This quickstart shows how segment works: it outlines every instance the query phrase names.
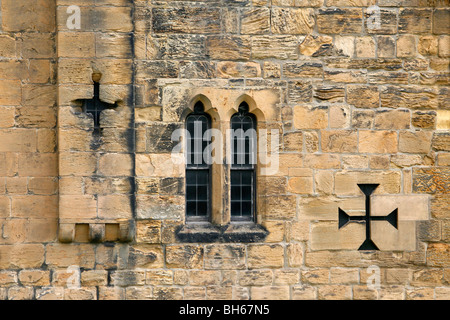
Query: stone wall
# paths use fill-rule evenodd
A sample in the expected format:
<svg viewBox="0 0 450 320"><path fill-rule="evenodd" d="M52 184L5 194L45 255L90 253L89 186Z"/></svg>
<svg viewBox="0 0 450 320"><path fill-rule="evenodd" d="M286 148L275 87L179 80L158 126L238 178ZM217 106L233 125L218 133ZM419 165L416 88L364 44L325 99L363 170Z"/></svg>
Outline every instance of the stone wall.
<svg viewBox="0 0 450 320"><path fill-rule="evenodd" d="M450 50L450 13L448 0L185 0L0 0L0 299L450 299L450 216L449 212L450 116L449 64ZM225 140L230 118L244 100L258 119L258 130L274 130L268 141L276 138L278 164L276 171L267 171L262 163L257 165L257 224L251 227L230 223L228 166L213 166L213 222L207 227L185 223L185 169L183 151L173 154L176 143L170 138L197 101L201 101ZM380 218L397 211L396 226L385 221L371 221L371 238L380 250L358 250L366 235L365 223L351 222L339 228L339 212L355 217L366 214L366 198L357 184L379 184L371 197L371 215ZM82 111L87 102L96 99L107 105L96 127L92 115Z"/></svg>

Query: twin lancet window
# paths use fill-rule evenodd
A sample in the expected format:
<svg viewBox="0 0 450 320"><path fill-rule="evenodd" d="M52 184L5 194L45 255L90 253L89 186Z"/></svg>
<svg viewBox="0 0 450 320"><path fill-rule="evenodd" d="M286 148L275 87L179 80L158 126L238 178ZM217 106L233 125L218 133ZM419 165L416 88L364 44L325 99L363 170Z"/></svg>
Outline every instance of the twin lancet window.
<svg viewBox="0 0 450 320"><path fill-rule="evenodd" d="M255 214L256 180L257 140L256 131L256 117L250 113L248 104L244 101L239 107L239 111L230 118L230 138L231 146L229 185L230 217L232 221L254 221ZM211 130L211 117L204 110L202 102L197 102L192 113L187 116L186 121L187 138L186 143L186 211L187 221L210 221L212 209L212 172L210 148L206 147L212 142Z"/></svg>

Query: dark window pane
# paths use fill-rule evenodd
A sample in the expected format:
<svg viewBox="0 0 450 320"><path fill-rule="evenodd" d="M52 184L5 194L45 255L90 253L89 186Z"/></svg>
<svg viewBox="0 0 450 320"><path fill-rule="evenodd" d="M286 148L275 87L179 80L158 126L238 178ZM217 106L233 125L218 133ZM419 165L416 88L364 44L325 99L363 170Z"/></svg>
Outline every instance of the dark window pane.
<svg viewBox="0 0 450 320"><path fill-rule="evenodd" d="M186 204L186 211L187 215L191 216L195 216L196 214L196 202L194 201L195 202L188 201Z"/></svg>
<svg viewBox="0 0 450 320"><path fill-rule="evenodd" d="M239 171L232 171L230 172L231 176L231 185L240 184L240 175Z"/></svg>
<svg viewBox="0 0 450 320"><path fill-rule="evenodd" d="M188 201L191 200L196 200L196 188L195 186L187 185L186 190L186 198Z"/></svg>
<svg viewBox="0 0 450 320"><path fill-rule="evenodd" d="M253 172L251 171L242 171L241 174L241 183L244 185L252 185Z"/></svg>
<svg viewBox="0 0 450 320"><path fill-rule="evenodd" d="M202 201L197 203L197 216L206 216L208 211L207 201Z"/></svg>
<svg viewBox="0 0 450 320"><path fill-rule="evenodd" d="M241 188L238 186L233 186L235 185L231 186L231 200L239 200L240 198L241 192Z"/></svg>
<svg viewBox="0 0 450 320"><path fill-rule="evenodd" d="M251 201L245 201L241 203L241 215L244 216L250 216L252 214L251 209L252 205Z"/></svg>
<svg viewBox="0 0 450 320"><path fill-rule="evenodd" d="M204 200L206 201L208 197L208 193L207 188L208 190L208 186L198 186L197 189L197 196L198 200Z"/></svg>
<svg viewBox="0 0 450 320"><path fill-rule="evenodd" d="M231 202L231 215L234 216L239 216L241 215L240 202Z"/></svg>
<svg viewBox="0 0 450 320"><path fill-rule="evenodd" d="M242 196L242 200L251 200L252 198L252 187L250 186L244 186L241 188Z"/></svg>

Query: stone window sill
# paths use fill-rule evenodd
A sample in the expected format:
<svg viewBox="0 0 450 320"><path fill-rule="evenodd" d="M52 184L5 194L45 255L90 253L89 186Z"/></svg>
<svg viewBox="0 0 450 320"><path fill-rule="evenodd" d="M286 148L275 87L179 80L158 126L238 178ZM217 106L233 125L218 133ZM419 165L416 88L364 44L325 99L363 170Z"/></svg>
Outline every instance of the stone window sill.
<svg viewBox="0 0 450 320"><path fill-rule="evenodd" d="M176 232L176 237L179 242L196 243L246 243L263 242L269 233L265 228L257 224L248 222L244 223L233 223L223 226L217 226L210 223L202 222L204 223L187 223L179 228Z"/></svg>

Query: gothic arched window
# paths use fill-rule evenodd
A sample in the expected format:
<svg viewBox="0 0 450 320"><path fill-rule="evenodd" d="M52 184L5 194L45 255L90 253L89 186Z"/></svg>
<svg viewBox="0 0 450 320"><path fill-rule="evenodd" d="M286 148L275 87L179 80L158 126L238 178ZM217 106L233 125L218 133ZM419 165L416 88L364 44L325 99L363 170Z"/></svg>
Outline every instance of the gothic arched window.
<svg viewBox="0 0 450 320"><path fill-rule="evenodd" d="M187 138L186 142L186 212L187 220L192 221L205 221L209 220L211 211L211 166L207 162L204 156L204 151L209 142L206 132L211 126L211 119L209 115L204 112L204 107L201 102L197 102L194 107L194 111L187 116L186 121Z"/></svg>
<svg viewBox="0 0 450 320"><path fill-rule="evenodd" d="M237 113L232 116L230 125L232 134L231 141L231 155L232 163L230 169L230 190L231 212L231 220L238 221L253 221L255 216L256 180L257 141L256 128L256 118L253 114L249 113L249 107L246 102L242 102Z"/></svg>

